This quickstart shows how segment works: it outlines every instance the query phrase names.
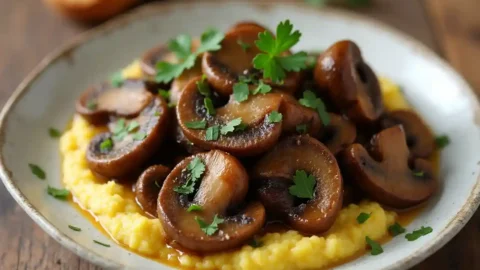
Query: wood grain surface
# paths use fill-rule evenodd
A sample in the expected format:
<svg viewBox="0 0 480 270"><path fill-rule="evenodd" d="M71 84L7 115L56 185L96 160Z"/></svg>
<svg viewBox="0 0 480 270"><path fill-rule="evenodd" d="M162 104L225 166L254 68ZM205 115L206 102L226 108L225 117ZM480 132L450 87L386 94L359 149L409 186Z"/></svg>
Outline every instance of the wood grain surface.
<svg viewBox="0 0 480 270"><path fill-rule="evenodd" d="M480 0L376 0L373 5L356 11L378 19L399 29L413 36L446 58L474 87L480 94L480 78L477 74L480 63L480 4ZM3 105L8 97L19 83L48 52L75 35L92 26L77 24L52 13L38 0L0 0L0 104ZM2 185L0 187L0 269L99 269L59 245L37 226L14 201ZM464 229L448 245L413 269L480 269L480 215L478 211Z"/></svg>

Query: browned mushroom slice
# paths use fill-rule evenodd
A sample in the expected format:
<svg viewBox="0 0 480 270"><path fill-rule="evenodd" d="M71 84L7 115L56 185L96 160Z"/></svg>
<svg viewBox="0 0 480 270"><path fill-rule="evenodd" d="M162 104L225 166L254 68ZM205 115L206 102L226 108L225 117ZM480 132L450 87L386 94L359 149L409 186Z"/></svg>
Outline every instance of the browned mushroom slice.
<svg viewBox="0 0 480 270"><path fill-rule="evenodd" d="M165 101L159 97L155 97L142 111L137 117L127 121L124 126L128 127L133 122L137 123L138 127L133 130L123 132L123 134L116 134L109 132L99 134L92 139L88 147L86 155L88 166L93 171L108 178L118 178L133 172L141 167L155 152L161 143L168 125L168 109Z"/></svg>
<svg viewBox="0 0 480 270"><path fill-rule="evenodd" d="M177 121L177 123L175 126L175 131L176 131L175 135L175 139L177 143L183 147L188 153L193 154L195 154L207 151L195 145L190 141L186 138L180 126Z"/></svg>
<svg viewBox="0 0 480 270"><path fill-rule="evenodd" d="M336 155L342 150L346 148L352 144L355 140L357 134L355 125L350 121L337 114L330 113L330 121L329 125L324 128L320 137L320 141L323 142L332 153L332 154Z"/></svg>
<svg viewBox="0 0 480 270"><path fill-rule="evenodd" d="M323 125L317 112L310 108L301 105L293 96L286 94L282 94L283 100L281 105L280 110L283 116L282 127L285 132L289 133L298 132L300 126L305 125L305 132L313 136L318 135Z"/></svg>
<svg viewBox="0 0 480 270"><path fill-rule="evenodd" d="M238 23L237 23L230 28L227 32L227 34L241 28L250 28L250 29L255 27L261 32L265 31L266 29L265 27L255 22L251 21L243 21Z"/></svg>
<svg viewBox="0 0 480 270"><path fill-rule="evenodd" d="M134 116L141 112L153 99L153 95L147 91L142 81L128 81L128 83L124 83L121 87L115 87L106 82L93 86L84 91L76 102L76 111L92 124L98 125L107 123L110 115L114 115L128 117Z"/></svg>
<svg viewBox="0 0 480 270"><path fill-rule="evenodd" d="M194 78L195 78L202 75L201 62L201 58L197 58L195 64L195 66L188 70L186 70L178 77L173 80L170 90L170 98L169 96L170 103L174 104L178 104L179 98L182 91L187 83Z"/></svg>
<svg viewBox="0 0 480 270"><path fill-rule="evenodd" d="M154 217L157 217L157 202L159 193L162 185L165 179L169 175L170 169L162 165L153 165L146 169L140 176L136 183L135 188L135 197L137 202L145 212Z"/></svg>
<svg viewBox="0 0 480 270"><path fill-rule="evenodd" d="M259 195L267 210L275 213L283 218L286 223L295 229L307 233L320 233L329 229L332 225L342 206L343 186L340 170L335 158L325 146L315 139L307 135L289 137L282 141L271 151L266 154L258 163L253 173L253 177L260 182ZM313 197L307 200L300 200L289 193L289 188L294 184L292 180L297 171L303 171L315 177L315 184L312 191Z"/></svg>
<svg viewBox="0 0 480 270"><path fill-rule="evenodd" d="M204 153L189 157L178 164L167 177L161 190L158 200L158 213L159 219L168 237L182 246L194 251L207 252L222 251L242 245L261 229L265 221L265 210L261 203L252 202L239 210L232 210L240 207L244 201L248 190L248 175L239 161L227 153L216 150ZM192 182L192 173L199 177L195 186L197 190L187 194L178 193L178 188ZM200 223L211 224L215 217L220 218L224 221L219 223L213 230L202 230ZM196 211L187 211L192 205L196 205ZM193 168L204 165L204 171Z"/></svg>
<svg viewBox="0 0 480 270"><path fill-rule="evenodd" d="M377 77L373 71L364 61L362 57L361 52L357 45L351 41L340 41L331 46L329 49L322 53L318 59L314 72L314 78L320 89L326 89L329 96L338 108L339 108L352 120L357 123L371 123L379 118L383 111L383 103L380 88Z"/></svg>
<svg viewBox="0 0 480 270"><path fill-rule="evenodd" d="M432 168L428 161L420 159L414 159L411 169L409 166L409 151L407 146L404 132L400 125L383 130L372 138L372 147L371 156L363 146L359 144L353 144L345 150L343 159L350 178L371 197L381 203L396 208L406 208L414 206L425 201L433 194L437 187L438 182L433 173Z"/></svg>
<svg viewBox="0 0 480 270"><path fill-rule="evenodd" d="M280 95L274 93L262 95L256 95L252 96L246 101L240 103L235 101L232 96L229 102L225 105L216 109L216 114L212 116L208 114L204 105L204 97L198 91L196 83L202 79L198 78L188 83L181 94L176 113L179 124L186 138L199 147L205 149L220 149L239 156L252 156L266 151L272 147L277 141L281 133L282 127L282 123L270 123L268 120L268 114L279 109L282 99ZM221 132L219 129L231 121L240 118L243 126L242 130L224 135L219 135L214 138L208 138L207 135L208 128L215 129L217 134ZM193 129L188 127L187 124L193 122L206 121L205 129Z"/></svg>
<svg viewBox="0 0 480 270"><path fill-rule="evenodd" d="M208 80L221 95L227 96L233 93L233 85L239 81L240 76L252 76L257 78L261 76L261 73L253 67L252 61L256 55L260 52L254 43L258 38L258 34L266 30L256 25L250 25L246 24L241 27L234 28L226 34L224 39L221 44L221 49L214 52L207 52L203 55L202 64L203 73L207 76ZM283 84L274 84L268 80L264 82L276 86L274 87L289 93L294 93L300 85L301 75L299 72L288 72Z"/></svg>
<svg viewBox="0 0 480 270"><path fill-rule="evenodd" d="M387 114L381 121L381 126L384 128L388 128L397 125L401 124L402 125L406 135L407 144L410 150L410 152L414 157L427 158L433 153L435 146L435 141L434 136L427 125L425 123L415 112L408 110L397 110Z"/></svg>

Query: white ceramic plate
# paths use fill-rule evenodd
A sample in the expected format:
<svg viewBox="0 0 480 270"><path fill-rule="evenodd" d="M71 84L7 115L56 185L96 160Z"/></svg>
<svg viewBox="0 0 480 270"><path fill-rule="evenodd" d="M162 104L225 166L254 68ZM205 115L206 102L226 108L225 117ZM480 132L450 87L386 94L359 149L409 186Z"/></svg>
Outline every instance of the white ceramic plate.
<svg viewBox="0 0 480 270"><path fill-rule="evenodd" d="M362 49L367 60L379 74L387 76L401 84L409 100L437 133L448 134L452 142L442 153L441 172L443 186L419 217L408 227L409 231L426 224L434 229L432 233L413 242L408 242L402 237L397 237L384 246L385 252L379 256L366 256L341 266L337 269L397 269L411 267L441 247L457 233L469 219L479 204L480 184L480 110L478 102L471 89L457 73L438 57L416 41L390 28L371 20L333 10L316 10L296 4L200 3L171 3L146 6L85 34L48 56L25 80L14 93L2 111L0 128L1 174L5 186L20 205L45 231L62 244L79 255L102 267L137 269L168 269L158 263L136 255L116 245L97 230L70 205L48 196L45 190L48 183L55 186L61 186L60 158L58 148L58 141L50 138L47 132L48 127L66 127L74 112L74 101L88 85L100 81L127 64L145 50L180 33L198 34L211 25L223 30L239 20L255 20L273 29L279 21L289 18L303 34L301 41L296 49L317 50L325 48L337 40L348 38L358 43ZM37 163L47 171L47 181L40 181L30 173L27 163ZM93 243L92 238L111 244L112 248L106 248ZM84 229L81 233L70 230L67 224L74 224Z"/></svg>

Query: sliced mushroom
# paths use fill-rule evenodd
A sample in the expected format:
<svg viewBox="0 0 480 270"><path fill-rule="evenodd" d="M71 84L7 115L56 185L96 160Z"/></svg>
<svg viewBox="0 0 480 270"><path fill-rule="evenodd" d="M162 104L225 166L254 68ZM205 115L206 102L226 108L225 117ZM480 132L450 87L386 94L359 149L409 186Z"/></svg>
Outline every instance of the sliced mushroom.
<svg viewBox="0 0 480 270"><path fill-rule="evenodd" d="M238 156L252 156L266 151L272 147L277 141L281 133L282 127L282 123L271 123L267 121L267 115L273 111L278 111L282 100L281 96L275 93L270 94L250 96L248 100L240 103L235 101L232 96L227 104L216 109L216 114L213 116L207 114L203 101L204 97L198 92L196 83L201 78L197 78L189 82L185 87L181 95L177 108L177 117L180 126L186 138L199 147L205 149L219 149ZM185 123L205 120L208 127L216 126L220 127L237 118L241 118L245 128L240 131L225 135L220 135L218 140L206 140L206 129L189 129Z"/></svg>
<svg viewBox="0 0 480 270"><path fill-rule="evenodd" d="M267 30L256 24L244 24L240 27L237 27L228 32L221 44L221 49L214 52L207 52L203 55L202 64L203 73L207 76L208 80L221 95L227 96L233 93L233 85L239 81L240 76L252 76L257 78L262 75L259 71L254 69L252 61L256 55L261 52L254 43L258 38L259 33ZM301 75L299 72L288 72L283 84L275 84L268 80L264 82L274 86L279 89L289 93L294 93L300 85ZM241 44L250 46L247 48ZM289 52L284 53L289 55Z"/></svg>
<svg viewBox="0 0 480 270"><path fill-rule="evenodd" d="M180 126L177 121L175 128L176 134L175 136L176 142L184 148L188 153L193 154L195 154L207 151L197 146L187 139L184 134Z"/></svg>
<svg viewBox="0 0 480 270"><path fill-rule="evenodd" d="M136 183L135 188L135 197L137 202L144 211L145 212L154 217L157 217L157 202L160 190L163 183L170 171L169 168L162 165L153 165L146 169L140 176Z"/></svg>
<svg viewBox="0 0 480 270"><path fill-rule="evenodd" d="M284 132L291 133L296 133L298 125L306 125L307 133L313 136L318 135L323 125L317 112L310 108L304 106L299 103L293 96L286 94L282 94L283 101L280 110L283 116L282 127Z"/></svg>
<svg viewBox="0 0 480 270"><path fill-rule="evenodd" d="M406 141L411 153L413 157L428 158L432 154L435 148L435 141L434 136L429 128L421 118L414 112L410 110L397 110L389 113L381 119L381 124L382 128L388 128L400 124L402 125L406 135Z"/></svg>
<svg viewBox="0 0 480 270"><path fill-rule="evenodd" d="M378 119L383 111L383 104L382 97L378 80L372 69L364 61L360 49L354 42L346 40L338 42L322 53L318 59L314 72L314 78L320 89L326 89L329 96L338 108L340 108L353 122L361 124L369 124Z"/></svg>
<svg viewBox="0 0 480 270"><path fill-rule="evenodd" d="M97 125L104 124L109 121L109 116L112 115L127 117L135 116L139 113L153 100L154 96L145 88L145 84L140 81L127 81L120 87L113 87L110 83L106 82L93 86L84 91L76 102L76 111L91 123Z"/></svg>
<svg viewBox="0 0 480 270"><path fill-rule="evenodd" d="M255 22L251 21L242 21L232 26L227 32L227 34L241 28L251 28L255 27L258 28L259 32L262 32L267 30L265 27Z"/></svg>
<svg viewBox="0 0 480 270"><path fill-rule="evenodd" d="M346 148L352 144L355 140L357 134L355 125L350 121L337 114L330 113L330 121L329 125L324 128L320 137L320 141L323 142L332 153L332 154L336 155L342 150Z"/></svg>
<svg viewBox="0 0 480 270"><path fill-rule="evenodd" d="M216 150L205 153L202 153L189 157L178 164L167 177L161 190L158 200L158 213L159 219L168 237L182 246L191 250L202 252L222 251L242 245L261 229L265 221L265 210L261 203L255 202L249 203L239 211L232 211L238 209L244 201L248 190L248 175L239 161L227 153ZM205 166L205 171L202 175L198 189L192 196L181 194L174 191L174 188L186 183L189 173L186 169L189 163L196 157L200 158ZM195 219L200 219L209 225L215 216L223 218L224 222L218 225L218 231L208 235L202 229ZM193 203L200 206L202 210L188 212L187 210Z"/></svg>
<svg viewBox="0 0 480 270"><path fill-rule="evenodd" d="M278 143L276 147L261 159L254 170L253 176L260 184L258 191L261 200L268 212L272 212L282 217L285 222L293 228L306 233L320 233L329 229L333 224L342 206L343 186L340 170L335 158L323 144L307 135L289 137ZM293 177L297 170L303 170L309 174L313 175L316 181L313 198L307 201L299 201L289 193L288 188L293 185Z"/></svg>
<svg viewBox="0 0 480 270"><path fill-rule="evenodd" d="M170 98L169 96L170 103L174 104L178 104L181 92L182 92L185 86L192 79L202 75L201 62L201 58L197 58L195 64L195 66L188 70L186 70L178 77L173 80L170 90Z"/></svg>
<svg viewBox="0 0 480 270"><path fill-rule="evenodd" d="M371 197L380 203L396 208L406 208L414 206L427 200L434 192L438 186L438 182L433 173L432 167L428 161L420 159L413 160L411 169L409 166L409 151L406 142L405 134L401 126L395 126L384 130L374 136L372 140L372 150L369 154L361 144L353 144L345 150L343 159L345 164L346 171L351 179Z"/></svg>
<svg viewBox="0 0 480 270"><path fill-rule="evenodd" d="M133 172L141 167L157 150L161 143L168 126L168 111L166 102L161 97L156 97L145 107L137 117L127 121L126 125L135 120L139 125L138 129L127 134L122 139L115 139L112 133L108 132L99 134L92 139L88 147L86 155L88 166L93 171L108 178L118 178ZM102 142L105 146L105 141L110 141L111 147L102 147ZM137 136L142 134L145 136Z"/></svg>

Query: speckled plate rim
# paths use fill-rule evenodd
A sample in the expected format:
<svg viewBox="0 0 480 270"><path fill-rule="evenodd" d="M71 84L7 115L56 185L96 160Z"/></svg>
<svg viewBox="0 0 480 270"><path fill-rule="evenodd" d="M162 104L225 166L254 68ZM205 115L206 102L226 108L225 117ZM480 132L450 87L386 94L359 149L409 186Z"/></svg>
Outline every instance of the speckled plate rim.
<svg viewBox="0 0 480 270"><path fill-rule="evenodd" d="M14 105L28 92L37 79L49 66L65 57L82 45L98 37L119 29L128 24L166 11L170 8L180 8L187 7L193 4L186 2L163 2L144 5L114 19L81 34L58 48L46 56L17 87L4 106L0 114L0 148L3 148L5 140L4 136L9 114ZM59 230L42 215L27 199L15 184L11 172L4 162L3 150L0 154L0 177L6 188L16 201L29 216L46 232L59 243L86 260L105 268L126 268L126 266L105 258L101 254L86 249ZM446 227L442 229L438 236L429 242L416 253L406 257L384 269L402 269L409 268L420 262L442 247L460 231L473 215L480 203L480 175L468 198L460 210L448 223ZM333 15L347 21L353 21L379 28L400 38L404 41L405 45L413 48L432 61L446 71L452 74L456 84L460 86L464 94L478 101L477 97L466 81L444 60L420 42L398 30L368 17L347 11L330 8L317 9L319 15L326 14ZM265 1L256 4L253 0L249 1L239 1L260 9L267 9L275 1ZM311 7L304 4L285 1L282 5L289 6L293 9L307 9L311 11ZM476 120L480 125L480 105L476 102ZM200 2L214 2L221 5L227 5L233 2L220 2L213 0L204 0ZM194 5L202 4L198 2Z"/></svg>

